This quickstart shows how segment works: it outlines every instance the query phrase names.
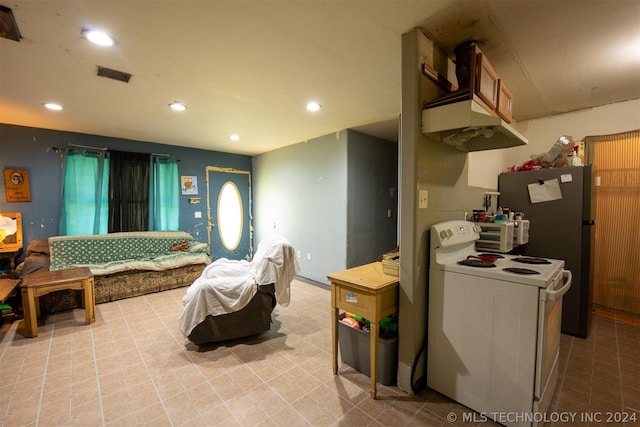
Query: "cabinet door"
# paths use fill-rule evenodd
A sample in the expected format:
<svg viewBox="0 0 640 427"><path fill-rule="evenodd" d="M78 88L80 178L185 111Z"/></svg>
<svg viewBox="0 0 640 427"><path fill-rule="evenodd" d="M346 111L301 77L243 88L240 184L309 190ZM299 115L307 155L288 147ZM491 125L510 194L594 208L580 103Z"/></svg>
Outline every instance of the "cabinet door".
<svg viewBox="0 0 640 427"><path fill-rule="evenodd" d="M501 79L498 83L498 97L497 108L496 110L499 116L508 123L511 123L512 119L512 95L510 91Z"/></svg>
<svg viewBox="0 0 640 427"><path fill-rule="evenodd" d="M479 52L477 56L477 70L478 74L476 81L475 91L482 101L488 106L490 110L496 110L498 95L498 83L499 79L495 71L487 59L482 52Z"/></svg>

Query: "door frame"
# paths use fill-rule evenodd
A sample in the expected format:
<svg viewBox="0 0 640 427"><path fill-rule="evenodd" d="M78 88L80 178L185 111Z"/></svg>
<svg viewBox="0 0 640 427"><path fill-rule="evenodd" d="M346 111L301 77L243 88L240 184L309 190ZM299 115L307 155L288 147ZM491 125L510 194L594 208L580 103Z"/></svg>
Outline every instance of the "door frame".
<svg viewBox="0 0 640 427"><path fill-rule="evenodd" d="M207 234L209 253L212 253L212 247L211 234L213 226L214 226L211 215L211 204L210 183L209 176L210 172L227 173L232 174L247 175L248 181L248 195L249 239L249 256L253 258L253 221L252 198L252 190L251 171L241 170L233 168L214 166L207 166L205 170L207 201ZM218 195L216 195L216 213L217 211L217 205Z"/></svg>

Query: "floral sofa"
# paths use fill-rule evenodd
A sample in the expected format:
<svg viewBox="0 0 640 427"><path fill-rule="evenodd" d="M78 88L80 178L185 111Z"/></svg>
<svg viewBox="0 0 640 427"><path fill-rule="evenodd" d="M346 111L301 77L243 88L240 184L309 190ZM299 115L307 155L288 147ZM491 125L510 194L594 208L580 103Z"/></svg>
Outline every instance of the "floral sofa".
<svg viewBox="0 0 640 427"><path fill-rule="evenodd" d="M48 270L57 270L82 266L89 267L94 275L95 293L96 304L190 285L199 277L206 265L210 263L207 245L196 241L189 233L178 231L152 231L73 236L56 236L34 242L27 247L24 262L17 271L23 277L35 271ZM40 297L41 310L50 313L81 306L81 299L78 291L59 291Z"/></svg>

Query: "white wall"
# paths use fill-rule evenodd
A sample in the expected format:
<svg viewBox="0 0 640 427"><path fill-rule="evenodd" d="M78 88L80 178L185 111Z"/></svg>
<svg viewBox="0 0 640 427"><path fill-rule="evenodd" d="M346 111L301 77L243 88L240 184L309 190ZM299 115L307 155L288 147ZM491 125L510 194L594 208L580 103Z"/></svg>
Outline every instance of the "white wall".
<svg viewBox="0 0 640 427"><path fill-rule="evenodd" d="M516 128L528 138L530 144L526 147L518 147L509 152L510 156L505 158L504 167L523 162L529 160L531 155L547 152L558 138L563 135L570 135L577 141L584 140L585 137L590 136L613 134L640 129L640 98L630 101L615 103L593 108L526 121L517 124Z"/></svg>
<svg viewBox="0 0 640 427"><path fill-rule="evenodd" d="M606 135L640 129L640 99L628 101L562 114L517 123L513 126L529 140L529 145L519 147L471 153L469 155L469 185L478 187L497 188L497 175L508 167L526 162L534 155L547 152L559 137L563 135L572 136L575 141L583 140L587 136Z"/></svg>

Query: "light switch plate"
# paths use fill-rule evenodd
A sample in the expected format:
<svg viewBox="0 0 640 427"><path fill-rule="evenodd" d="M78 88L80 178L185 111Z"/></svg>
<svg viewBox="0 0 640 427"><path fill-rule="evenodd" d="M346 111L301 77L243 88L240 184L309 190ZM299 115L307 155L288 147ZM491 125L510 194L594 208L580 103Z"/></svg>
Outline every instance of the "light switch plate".
<svg viewBox="0 0 640 427"><path fill-rule="evenodd" d="M426 190L420 190L419 193L419 207L420 209L424 209L428 208L428 191Z"/></svg>
<svg viewBox="0 0 640 427"><path fill-rule="evenodd" d="M202 213L200 211L196 211L194 214L195 219L196 218L200 218L202 217Z"/></svg>

